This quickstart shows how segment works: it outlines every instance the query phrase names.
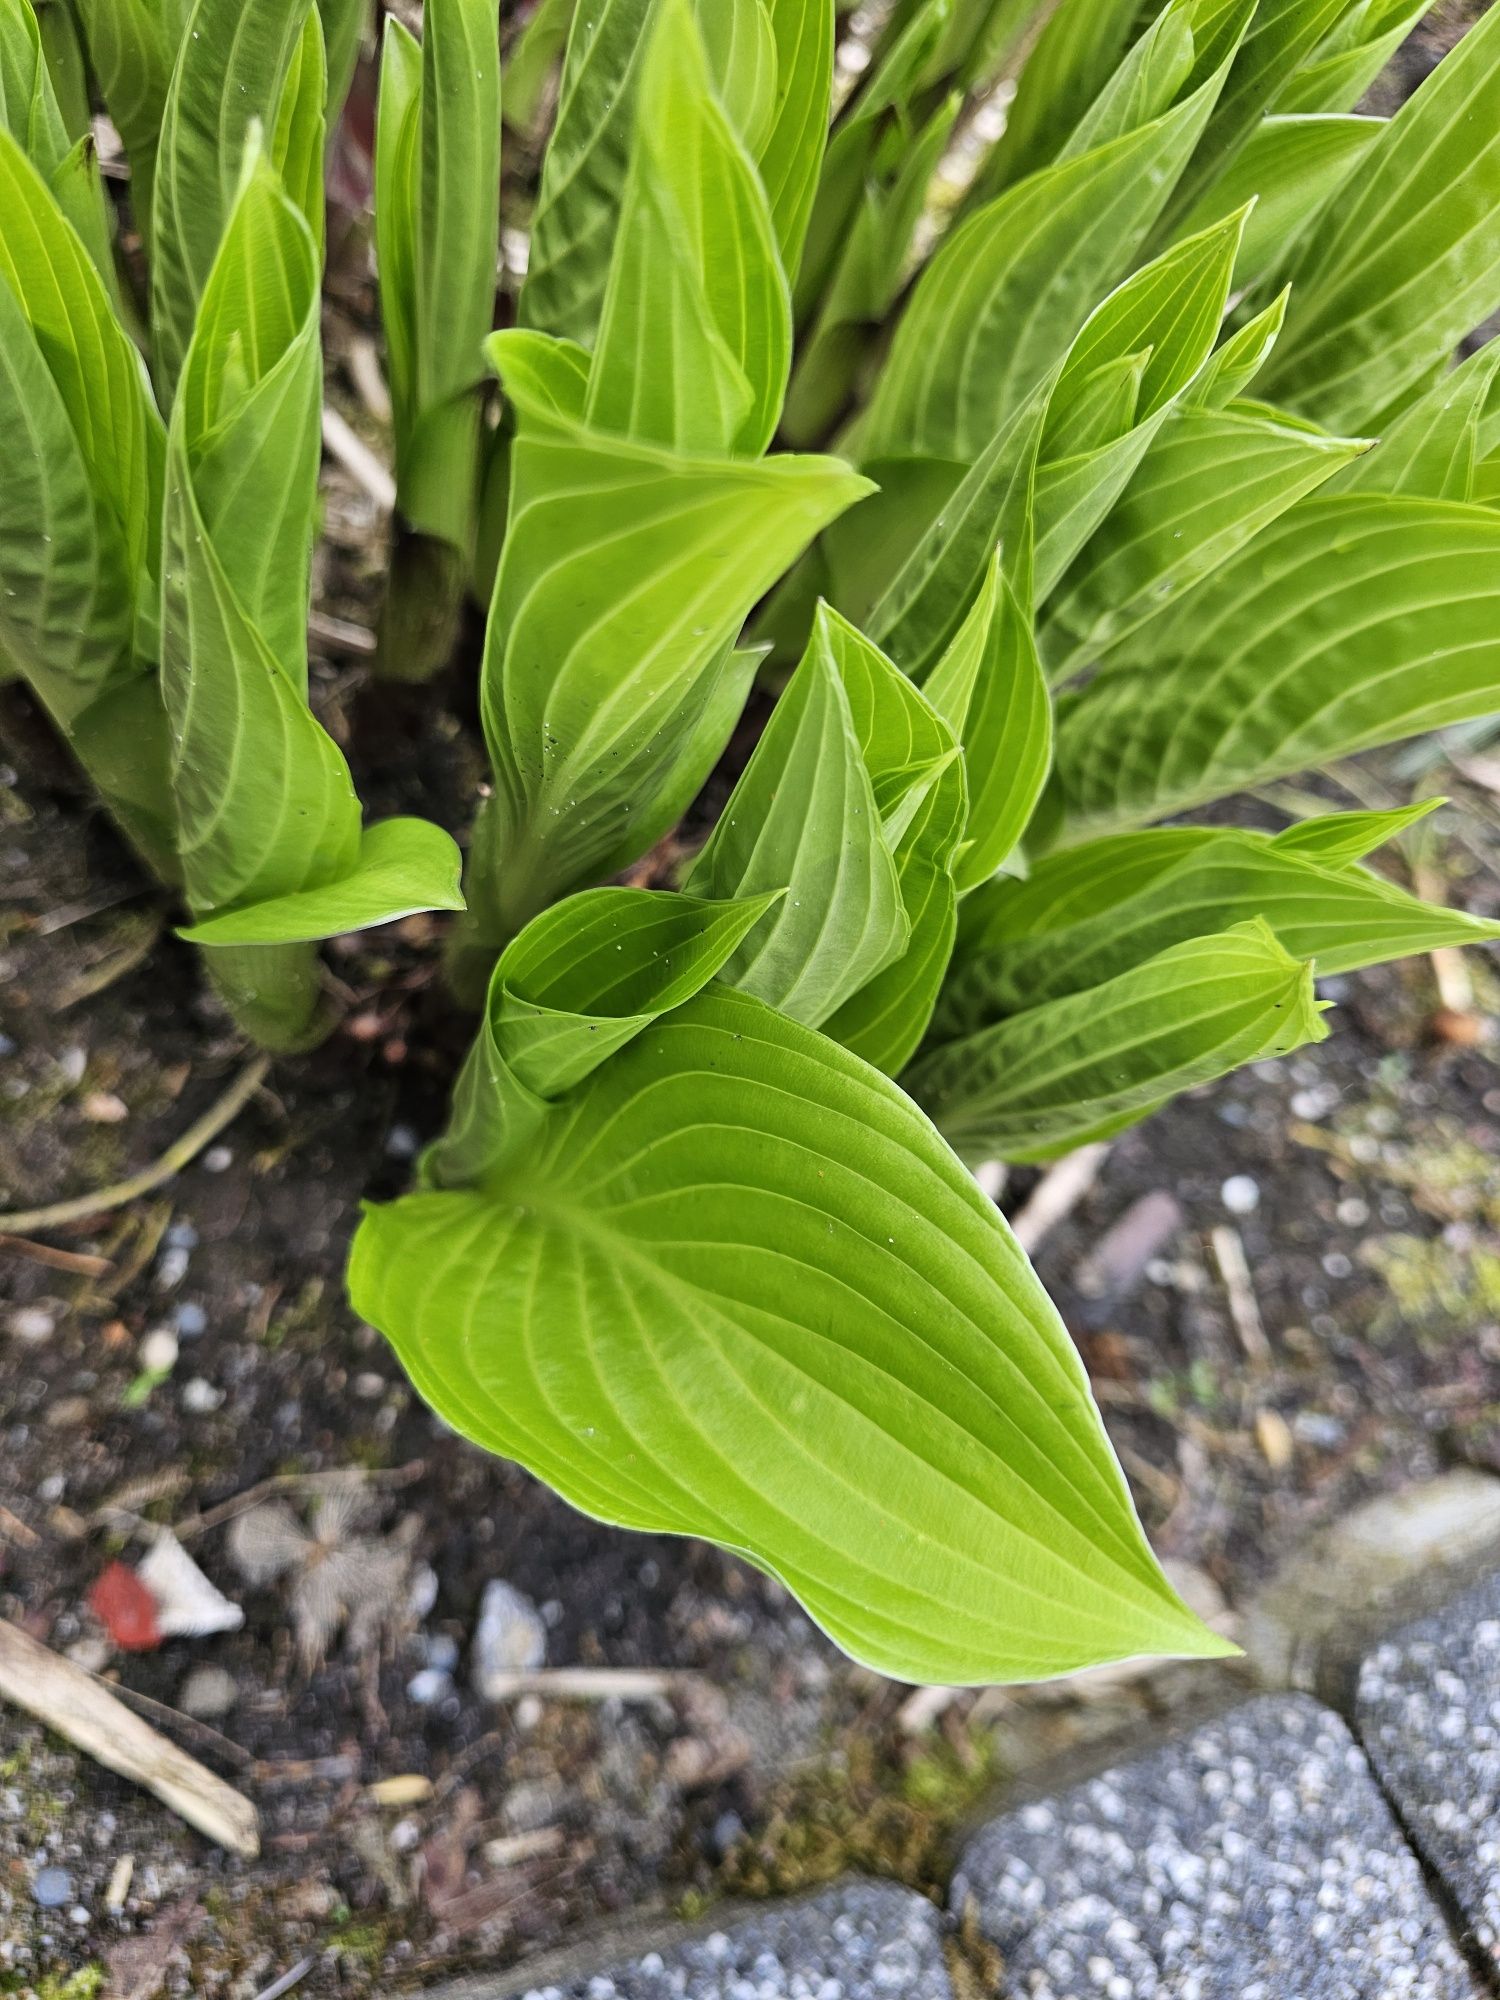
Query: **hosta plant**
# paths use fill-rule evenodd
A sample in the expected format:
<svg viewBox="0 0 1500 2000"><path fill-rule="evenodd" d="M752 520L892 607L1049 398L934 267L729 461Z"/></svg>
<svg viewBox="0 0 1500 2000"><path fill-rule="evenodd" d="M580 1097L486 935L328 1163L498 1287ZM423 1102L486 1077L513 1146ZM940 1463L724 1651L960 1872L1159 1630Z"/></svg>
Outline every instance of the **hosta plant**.
<svg viewBox="0 0 1500 2000"><path fill-rule="evenodd" d="M353 1248L350 1291L443 1418L608 1522L712 1537L782 1578L841 1645L883 1671L945 1682L1043 1677L1120 1655L1224 1650L1175 1597L1142 1536L1072 1344L971 1165L1042 1161L1125 1128L1178 1093L1327 1033L1318 977L1500 934L1500 927L1419 901L1369 859L1432 805L1304 818L1274 834L1187 813L1359 751L1500 709L1500 344L1469 339L1500 303L1500 9L1484 16L1391 119L1355 108L1423 9L1398 0L894 0L843 63L834 0L547 0L498 21L525 278L496 302L494 4L429 0L421 39L385 24L373 217L403 517L425 555L398 565L381 640L389 672L426 673L450 642L463 578L488 599L477 699L490 766L447 962L479 1031L412 1194L366 1213ZM130 71L124 0L73 0L96 80L150 201L148 315L134 325L86 158L70 177L63 88L6 91L7 171L27 203L0 202L11 424L48 422L0 521L6 646L140 843L167 857L228 991L333 929L373 878L414 892L360 910L436 905L437 833L359 828L340 764L305 708L306 535L316 462L318 186L329 62L308 0L132 0L165 52ZM317 824L320 877L285 880L280 829ZM68 576L89 617L48 618Z"/></svg>

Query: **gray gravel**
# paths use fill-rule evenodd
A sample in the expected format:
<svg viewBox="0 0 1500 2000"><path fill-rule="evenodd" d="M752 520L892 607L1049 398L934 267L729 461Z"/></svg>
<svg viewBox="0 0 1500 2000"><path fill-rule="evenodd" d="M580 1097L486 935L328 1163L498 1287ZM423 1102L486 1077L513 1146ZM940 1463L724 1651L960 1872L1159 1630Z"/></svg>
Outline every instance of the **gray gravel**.
<svg viewBox="0 0 1500 2000"><path fill-rule="evenodd" d="M954 2000L943 1954L941 1917L931 1904L895 1884L853 1881L807 1900L767 1909L665 1950L651 1951L600 1972L527 1989L526 2000Z"/></svg>
<svg viewBox="0 0 1500 2000"><path fill-rule="evenodd" d="M1408 1827L1462 1911L1478 1946L1500 1970L1500 1576L1495 1576L1435 1614L1396 1632L1365 1659L1358 1680L1357 1725L1374 1765Z"/></svg>
<svg viewBox="0 0 1500 2000"><path fill-rule="evenodd" d="M965 1852L954 1886L955 1911L972 1897L981 1928L1004 1956L1006 2000L1453 2000L1477 2000L1476 1989L1359 1749L1341 1720L1307 1697L1266 1695L1149 1755L1051 1799L1015 1811L985 1827Z"/></svg>

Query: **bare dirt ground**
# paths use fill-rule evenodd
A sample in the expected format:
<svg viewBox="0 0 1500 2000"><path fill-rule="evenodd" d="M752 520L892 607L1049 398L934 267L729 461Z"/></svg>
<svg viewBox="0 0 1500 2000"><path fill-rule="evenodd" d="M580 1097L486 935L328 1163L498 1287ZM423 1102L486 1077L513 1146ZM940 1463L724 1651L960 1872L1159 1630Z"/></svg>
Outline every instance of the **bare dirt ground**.
<svg viewBox="0 0 1500 2000"><path fill-rule="evenodd" d="M340 1272L360 1199L397 1192L416 1148L437 1129L464 1031L437 982L438 929L422 918L335 951L345 1025L315 1057L277 1064L232 1125L155 1193L44 1241L0 1239L0 1614L97 1673L260 1809L263 1856L236 1862L13 1710L0 1709L0 1990L56 2000L163 1993L255 2000L294 1973L299 1994L390 1994L484 1955L504 1960L628 1908L698 1909L722 1893L790 1889L858 1865L930 1885L961 1822L1002 1781L1021 1741L1057 1747L1097 1727L1091 1704L964 1695L914 1730L908 1693L846 1664L773 1583L704 1545L621 1535L580 1518L524 1474L453 1439L418 1403L384 1344L343 1303ZM1322 1048L1193 1095L1112 1146L1090 1191L1044 1241L1037 1262L1081 1347L1155 1544L1233 1610L1288 1548L1357 1499L1456 1462L1500 1470L1500 960L1478 953L1327 982L1334 1033ZM0 692L0 1209L95 1190L155 1159L234 1082L248 1058L204 994L165 911L47 748L21 695ZM472 644L440 700L370 690L360 647L384 557L379 522L355 486L329 476L314 694L377 812L420 807L460 828L481 767L472 715ZM1500 765L1482 748L1458 768L1385 757L1317 781L1324 798L1378 804L1443 791L1454 801L1381 865L1470 910L1500 914ZM654 1669L676 1678L642 1701L487 1701L473 1683L480 1599L498 1578L536 1609L550 1666ZM112 1562L133 1566L165 1525L244 1618L239 1629L121 1651L89 1603ZM1462 16L1450 8L1407 64L1414 81ZM1274 825L1282 799L1240 802L1233 815ZM1004 1206L1022 1207L1038 1176L1013 1175ZM339 370L330 386L363 422Z"/></svg>

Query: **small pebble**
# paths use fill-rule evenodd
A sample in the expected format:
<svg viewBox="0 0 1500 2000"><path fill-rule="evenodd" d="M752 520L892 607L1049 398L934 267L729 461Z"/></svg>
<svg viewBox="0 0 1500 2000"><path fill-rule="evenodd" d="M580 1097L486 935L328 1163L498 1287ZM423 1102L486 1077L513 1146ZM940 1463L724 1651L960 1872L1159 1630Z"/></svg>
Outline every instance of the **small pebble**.
<svg viewBox="0 0 1500 2000"><path fill-rule="evenodd" d="M486 1586L472 1644L471 1677L476 1693L487 1697L492 1683L500 1683L511 1673L533 1671L544 1663L546 1648L546 1628L534 1604L503 1579L494 1579Z"/></svg>
<svg viewBox="0 0 1500 2000"><path fill-rule="evenodd" d="M405 1160L413 1158L419 1149L420 1143L418 1135L410 1126L399 1124L392 1127L386 1137L385 1150L388 1156L394 1159Z"/></svg>
<svg viewBox="0 0 1500 2000"><path fill-rule="evenodd" d="M194 1339L199 1337L206 1331L207 1317L203 1306L193 1302L184 1302L177 1306L173 1314L174 1326L179 1338Z"/></svg>
<svg viewBox="0 0 1500 2000"><path fill-rule="evenodd" d="M159 1327L147 1333L141 1341L138 1352L139 1364L144 1371L157 1375L169 1374L178 1360L179 1346L176 1335L169 1328Z"/></svg>
<svg viewBox="0 0 1500 2000"><path fill-rule="evenodd" d="M10 1315L7 1328L14 1337L33 1344L39 1344L50 1339L55 1332L56 1324L54 1316L41 1308L30 1307L17 1310Z"/></svg>
<svg viewBox="0 0 1500 2000"><path fill-rule="evenodd" d="M452 1688L452 1679L449 1673L434 1667L421 1669L407 1684L407 1696L419 1706L432 1706L441 1700Z"/></svg>
<svg viewBox="0 0 1500 2000"><path fill-rule="evenodd" d="M1368 1204L1360 1197L1348 1197L1337 1203L1336 1216L1340 1224L1349 1228L1362 1228L1370 1219L1370 1210Z"/></svg>
<svg viewBox="0 0 1500 2000"><path fill-rule="evenodd" d="M72 1877L66 1870L56 1867L45 1867L38 1872L33 1881L33 1895L36 1902L42 1908L60 1908L73 1901L75 1893Z"/></svg>
<svg viewBox="0 0 1500 2000"><path fill-rule="evenodd" d="M220 1407L225 1399L224 1392L203 1377L194 1377L183 1386L181 1399L184 1410L193 1415L206 1415Z"/></svg>
<svg viewBox="0 0 1500 2000"><path fill-rule="evenodd" d="M428 1666L446 1673L451 1673L458 1664L460 1650L457 1640L445 1633L426 1635L424 1648Z"/></svg>
<svg viewBox="0 0 1500 2000"><path fill-rule="evenodd" d="M205 1170L214 1174L220 1174L226 1171L233 1163L234 1156L232 1150L226 1145L216 1145L206 1150L201 1162Z"/></svg>
<svg viewBox="0 0 1500 2000"><path fill-rule="evenodd" d="M163 1290L171 1290L181 1283L187 1272L190 1254L187 1246L169 1245L162 1253L157 1262L155 1276L158 1287Z"/></svg>
<svg viewBox="0 0 1500 2000"><path fill-rule="evenodd" d="M1245 1216L1254 1212L1259 1206L1261 1194L1257 1181L1249 1175L1239 1174L1230 1177L1223 1182L1221 1189L1221 1199L1226 1210L1232 1215Z"/></svg>
<svg viewBox="0 0 1500 2000"><path fill-rule="evenodd" d="M171 1224L165 1233L165 1241L168 1247L190 1251L198 1246L199 1236L195 1226L186 1220Z"/></svg>
<svg viewBox="0 0 1500 2000"><path fill-rule="evenodd" d="M129 1117L128 1109L123 1100L113 1093L104 1091L95 1091L86 1095L80 1106L82 1115L87 1121L100 1124L115 1124L123 1122Z"/></svg>
<svg viewBox="0 0 1500 2000"><path fill-rule="evenodd" d="M238 1686L233 1676L224 1668L213 1665L201 1665L192 1669L186 1677L179 1692L178 1704L186 1714L200 1720L212 1720L228 1713L237 1703L239 1696Z"/></svg>

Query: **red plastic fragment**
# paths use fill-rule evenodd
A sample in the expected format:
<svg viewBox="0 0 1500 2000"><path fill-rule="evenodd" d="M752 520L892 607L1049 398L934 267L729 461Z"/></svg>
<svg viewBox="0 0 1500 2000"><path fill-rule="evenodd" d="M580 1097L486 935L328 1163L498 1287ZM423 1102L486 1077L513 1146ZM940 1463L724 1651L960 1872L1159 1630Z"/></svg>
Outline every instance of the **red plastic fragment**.
<svg viewBox="0 0 1500 2000"><path fill-rule="evenodd" d="M150 1651L161 1643L156 1600L133 1568L116 1559L106 1567L89 1591L88 1605L106 1628L114 1644L123 1651Z"/></svg>

